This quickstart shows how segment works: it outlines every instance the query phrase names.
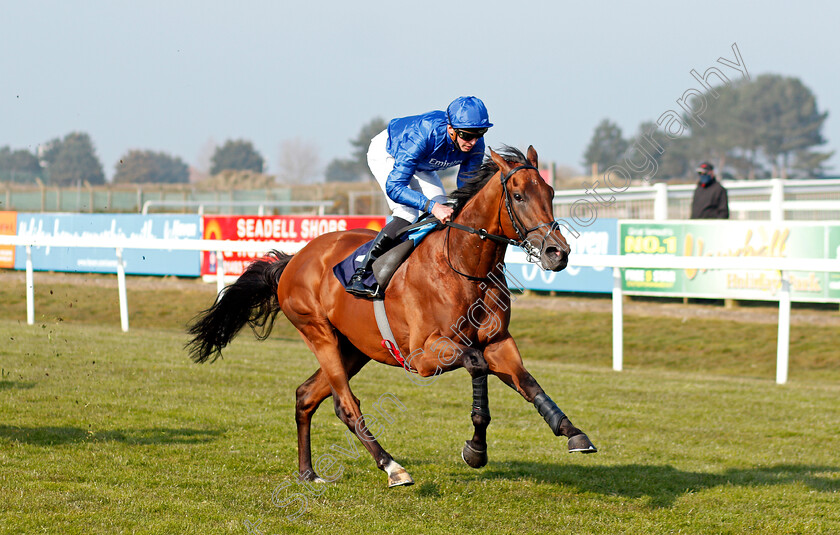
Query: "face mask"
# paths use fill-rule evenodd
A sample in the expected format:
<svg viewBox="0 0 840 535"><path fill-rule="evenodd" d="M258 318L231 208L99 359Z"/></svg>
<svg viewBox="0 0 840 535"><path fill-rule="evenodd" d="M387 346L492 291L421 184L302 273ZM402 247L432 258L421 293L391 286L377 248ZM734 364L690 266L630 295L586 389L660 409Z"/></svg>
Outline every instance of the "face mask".
<svg viewBox="0 0 840 535"><path fill-rule="evenodd" d="M702 174L704 175L700 175L699 180L701 184L706 185L710 184L713 180L712 176L707 174Z"/></svg>

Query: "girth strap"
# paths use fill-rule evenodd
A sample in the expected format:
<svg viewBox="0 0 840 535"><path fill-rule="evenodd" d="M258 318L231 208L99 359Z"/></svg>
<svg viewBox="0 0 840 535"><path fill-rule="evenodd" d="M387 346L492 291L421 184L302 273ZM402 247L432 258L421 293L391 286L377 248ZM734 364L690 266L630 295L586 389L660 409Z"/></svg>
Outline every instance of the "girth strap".
<svg viewBox="0 0 840 535"><path fill-rule="evenodd" d="M393 356L402 367L408 371L413 371L406 366L404 358L396 342L388 321L383 298L373 299L374 313L379 330L382 337L381 345Z"/></svg>

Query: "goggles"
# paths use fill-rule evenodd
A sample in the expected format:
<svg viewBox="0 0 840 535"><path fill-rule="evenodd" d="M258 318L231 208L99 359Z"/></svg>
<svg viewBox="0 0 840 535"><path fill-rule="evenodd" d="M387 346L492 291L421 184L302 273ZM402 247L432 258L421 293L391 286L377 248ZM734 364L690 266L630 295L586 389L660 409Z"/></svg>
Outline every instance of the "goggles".
<svg viewBox="0 0 840 535"><path fill-rule="evenodd" d="M484 136L488 129L486 128L481 128L477 129L472 129L468 130L460 129L455 129L456 135L465 141L471 141L480 138Z"/></svg>

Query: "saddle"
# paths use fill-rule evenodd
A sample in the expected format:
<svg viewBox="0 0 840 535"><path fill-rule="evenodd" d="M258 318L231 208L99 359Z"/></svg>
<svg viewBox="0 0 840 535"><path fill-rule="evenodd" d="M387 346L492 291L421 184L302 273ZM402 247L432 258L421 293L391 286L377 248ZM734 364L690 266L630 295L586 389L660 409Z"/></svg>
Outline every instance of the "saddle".
<svg viewBox="0 0 840 535"><path fill-rule="evenodd" d="M421 220L403 229L397 237L403 241L380 256L372 265L372 273L363 282L369 286L378 285L383 293L397 269L410 255L413 250L427 234L436 228L438 224L437 220L431 221L421 219ZM373 244L372 240L362 245L333 268L334 275L345 288Z"/></svg>

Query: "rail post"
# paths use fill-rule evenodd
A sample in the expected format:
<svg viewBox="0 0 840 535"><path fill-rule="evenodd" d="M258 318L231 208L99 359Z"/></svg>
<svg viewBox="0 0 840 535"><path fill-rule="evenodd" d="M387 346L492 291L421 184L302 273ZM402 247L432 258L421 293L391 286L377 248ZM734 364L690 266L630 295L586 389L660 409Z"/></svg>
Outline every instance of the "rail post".
<svg viewBox="0 0 840 535"><path fill-rule="evenodd" d="M223 254L222 251L216 251L216 265L217 287L217 295L221 295L221 294L225 287L225 274Z"/></svg>
<svg viewBox="0 0 840 535"><path fill-rule="evenodd" d="M782 179L774 178L770 180L771 185L770 202L770 220L776 222L784 221L785 212L784 211L784 183Z"/></svg>
<svg viewBox="0 0 840 535"><path fill-rule="evenodd" d="M614 281L612 296L612 308L613 316L612 320L613 334L613 370L618 371L622 371L623 367L623 298L621 274L621 269L617 267L613 267L613 277Z"/></svg>
<svg viewBox="0 0 840 535"><path fill-rule="evenodd" d="M654 220L659 221L664 221L668 219L668 187L666 183L662 182L658 182L653 185L655 191L654 204Z"/></svg>
<svg viewBox="0 0 840 535"><path fill-rule="evenodd" d="M28 243L25 248L26 252L26 290L27 312L27 325L34 325L34 282L32 256L32 246Z"/></svg>
<svg viewBox="0 0 840 535"><path fill-rule="evenodd" d="M129 332L129 321L127 299L125 269L122 247L117 247L116 250L119 300L121 327L123 332Z"/></svg>
<svg viewBox="0 0 840 535"><path fill-rule="evenodd" d="M779 297L779 311L778 330L777 351L776 384L786 384L788 377L789 355L790 325L791 307L790 285L787 274L784 271L780 271L781 279L781 285Z"/></svg>

